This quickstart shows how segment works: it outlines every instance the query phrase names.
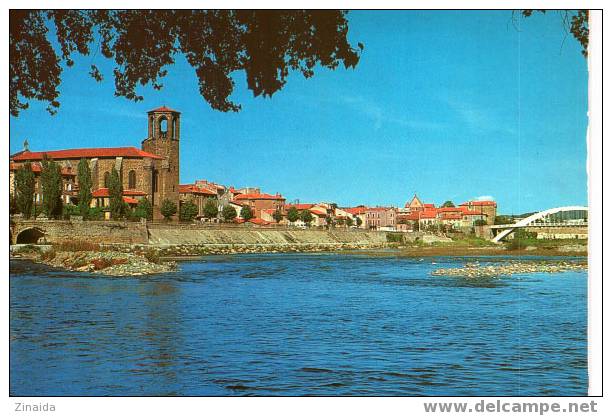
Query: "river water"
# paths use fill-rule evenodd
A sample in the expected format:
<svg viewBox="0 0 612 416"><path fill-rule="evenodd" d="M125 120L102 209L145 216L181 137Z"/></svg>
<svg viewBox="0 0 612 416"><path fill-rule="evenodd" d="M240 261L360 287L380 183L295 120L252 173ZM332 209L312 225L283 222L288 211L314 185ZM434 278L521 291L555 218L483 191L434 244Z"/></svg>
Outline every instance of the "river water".
<svg viewBox="0 0 612 416"><path fill-rule="evenodd" d="M587 273L529 274L479 280L429 275L434 268L463 266L467 258L435 258L417 259L383 256L320 254L271 254L206 257L199 261L182 262L178 273L136 278L110 278L59 271L25 261L10 261L10 394L19 395L445 395L585 395L587 391Z"/></svg>

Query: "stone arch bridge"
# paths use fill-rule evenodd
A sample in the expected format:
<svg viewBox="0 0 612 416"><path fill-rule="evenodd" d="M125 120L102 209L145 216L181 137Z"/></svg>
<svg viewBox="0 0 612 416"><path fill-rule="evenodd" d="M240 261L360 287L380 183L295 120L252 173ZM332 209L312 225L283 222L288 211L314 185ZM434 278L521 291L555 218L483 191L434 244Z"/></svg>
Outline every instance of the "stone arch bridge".
<svg viewBox="0 0 612 416"><path fill-rule="evenodd" d="M100 243L114 243L145 244L148 240L147 226L140 223L97 221L86 221L38 220L26 220L18 218L11 218L9 226L9 244L26 244L59 243L78 240Z"/></svg>

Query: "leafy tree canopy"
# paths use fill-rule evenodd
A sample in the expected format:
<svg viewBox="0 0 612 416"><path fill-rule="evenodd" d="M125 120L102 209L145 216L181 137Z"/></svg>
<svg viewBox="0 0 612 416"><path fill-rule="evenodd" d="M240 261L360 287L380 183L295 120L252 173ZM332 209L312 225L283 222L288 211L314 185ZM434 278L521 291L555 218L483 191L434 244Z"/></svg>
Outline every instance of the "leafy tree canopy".
<svg viewBox="0 0 612 416"><path fill-rule="evenodd" d="M61 62L69 67L73 65L73 52L114 60L115 95L135 101L144 99L137 91L138 85L149 85L158 90L162 88L162 80L168 73L167 67L173 64L177 55L182 54L193 68L198 81L200 94L214 109L222 111L239 111L240 105L228 100L235 86L230 74L240 71L245 71L248 87L256 96L270 97L284 86L291 70L298 70L307 78L313 76L316 65L335 70L341 63L346 68L355 68L361 54L347 42L348 24L345 12L332 10L307 11L297 10L11 10L9 14L10 82L10 110L13 117L28 107L28 101L34 99L49 102L48 111L53 115L60 105L58 100L62 69ZM105 77L96 65L92 63L90 75L99 82ZM56 31L58 51L51 42L49 27ZM359 50L364 46L358 43Z"/></svg>
<svg viewBox="0 0 612 416"><path fill-rule="evenodd" d="M16 203L19 213L20 211L25 219L29 219L32 214L34 193L35 189L35 176L32 170L32 166L30 162L26 162L15 172L15 195Z"/></svg>
<svg viewBox="0 0 612 416"><path fill-rule="evenodd" d="M222 216L225 221L229 222L235 219L237 215L237 213L235 209L231 206L230 205L226 205L222 210Z"/></svg>
<svg viewBox="0 0 612 416"><path fill-rule="evenodd" d="M299 218L299 211L294 207L290 207L288 211L287 212L287 217L288 221L293 222L297 221Z"/></svg>
<svg viewBox="0 0 612 416"><path fill-rule="evenodd" d="M87 160L83 158L79 161L77 178L79 186L79 193L78 191L79 199L79 211L81 216L86 217L89 212L90 204L92 200L92 194L91 190L93 185L90 168L89 164Z"/></svg>
<svg viewBox="0 0 612 416"><path fill-rule="evenodd" d="M300 212L300 218L304 223L309 224L313 221L313 217L310 211L308 210L304 210Z"/></svg>
<svg viewBox="0 0 612 416"><path fill-rule="evenodd" d="M559 10L562 20L564 29L572 35L580 44L582 48L581 54L586 58L588 55L588 47L589 25L588 27L589 10ZM523 17L529 17L536 11L541 13L545 13L548 11L542 9L538 10L530 9L525 9L520 12Z"/></svg>
<svg viewBox="0 0 612 416"><path fill-rule="evenodd" d="M204 206L203 211L204 216L209 219L216 218L218 214L218 206L216 200L211 198L208 198Z"/></svg>
<svg viewBox="0 0 612 416"><path fill-rule="evenodd" d="M53 160L48 158L46 154L44 154L42 162L42 169L40 177L40 181L42 186L43 210L48 218L60 218L63 210L63 203L61 198L62 194L62 184L61 169L60 165Z"/></svg>
<svg viewBox="0 0 612 416"><path fill-rule="evenodd" d="M134 212L134 216L138 218L153 219L153 208L148 198L144 197L144 198L140 199L138 203Z"/></svg>
<svg viewBox="0 0 612 416"><path fill-rule="evenodd" d="M454 203L452 201L449 200L445 201L442 205L442 207L455 207Z"/></svg>
<svg viewBox="0 0 612 416"><path fill-rule="evenodd" d="M190 200L187 200L181 205L179 214L179 218L181 221L190 222L196 217L198 213L198 209L197 205Z"/></svg>
<svg viewBox="0 0 612 416"><path fill-rule="evenodd" d="M167 221L171 219L171 217L175 215L177 212L177 204L172 201L168 199L164 199L161 204L160 209L160 211L162 215Z"/></svg>
<svg viewBox="0 0 612 416"><path fill-rule="evenodd" d="M253 211L251 210L250 206L246 205L244 206L243 206L241 210L240 215L245 221L248 221L254 217Z"/></svg>
<svg viewBox="0 0 612 416"><path fill-rule="evenodd" d="M283 216L281 211L279 210L281 209L276 209L272 216L274 220L278 223L282 220Z"/></svg>
<svg viewBox="0 0 612 416"><path fill-rule="evenodd" d="M125 213L125 208L123 198L123 188L121 179L120 179L118 171L117 171L114 166L111 170L108 188L109 196L109 201L111 216L114 220L122 217Z"/></svg>

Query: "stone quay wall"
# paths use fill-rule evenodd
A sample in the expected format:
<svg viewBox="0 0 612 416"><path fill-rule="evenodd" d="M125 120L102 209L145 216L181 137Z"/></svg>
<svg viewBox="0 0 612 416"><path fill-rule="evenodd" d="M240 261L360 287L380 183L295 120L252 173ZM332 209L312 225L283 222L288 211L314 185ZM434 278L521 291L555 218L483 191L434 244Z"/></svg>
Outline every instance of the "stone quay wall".
<svg viewBox="0 0 612 416"><path fill-rule="evenodd" d="M40 242L51 244L66 242L83 241L105 245L153 247L165 247L170 251L170 247L193 247L200 251L206 248L235 248L236 250L249 252L254 249L261 251L285 251L319 249L366 248L381 247L387 245L386 232L358 230L334 230L249 227L241 226L204 226L196 224L165 224L113 221L92 221L18 220L11 221L10 238L12 243L32 243L36 241L24 241L28 238L40 238Z"/></svg>

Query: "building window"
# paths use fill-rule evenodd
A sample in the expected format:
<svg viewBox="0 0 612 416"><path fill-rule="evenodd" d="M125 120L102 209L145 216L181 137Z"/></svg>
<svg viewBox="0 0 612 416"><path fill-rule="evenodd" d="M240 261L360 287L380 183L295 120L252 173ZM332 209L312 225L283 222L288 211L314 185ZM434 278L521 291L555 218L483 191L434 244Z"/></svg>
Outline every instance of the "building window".
<svg viewBox="0 0 612 416"><path fill-rule="evenodd" d="M153 173L153 179L152 184L153 192L157 192L158 190L158 173L159 172L155 171Z"/></svg>
<svg viewBox="0 0 612 416"><path fill-rule="evenodd" d="M107 188L109 187L110 178L110 174L108 171L104 173L104 187Z"/></svg>
<svg viewBox="0 0 612 416"><path fill-rule="evenodd" d="M130 170L128 174L128 189L135 189L136 187L136 173L134 170Z"/></svg>
<svg viewBox="0 0 612 416"><path fill-rule="evenodd" d="M168 129L168 121L166 116L162 116L159 120L159 128L160 134L164 137L166 136Z"/></svg>

